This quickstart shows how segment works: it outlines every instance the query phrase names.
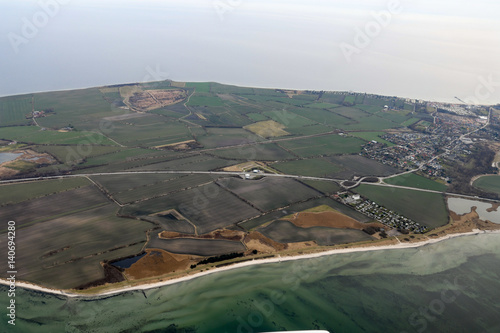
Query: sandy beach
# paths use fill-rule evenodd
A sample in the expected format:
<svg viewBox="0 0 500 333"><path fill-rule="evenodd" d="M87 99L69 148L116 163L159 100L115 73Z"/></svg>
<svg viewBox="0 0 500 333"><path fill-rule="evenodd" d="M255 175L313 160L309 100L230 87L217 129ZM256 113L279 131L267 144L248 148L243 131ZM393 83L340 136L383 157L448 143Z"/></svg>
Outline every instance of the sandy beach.
<svg viewBox="0 0 500 333"><path fill-rule="evenodd" d="M393 250L419 247L458 237L468 236L491 233L500 233L500 230L487 231L477 229L470 232L451 234L442 237L414 243L400 243L393 245L374 246L337 249L322 252L292 256L278 257L263 259L259 259L237 263L231 265L218 268L213 268L209 270L191 275L172 279L165 281L150 283L114 289L110 285L110 289L101 293L91 294L80 294L63 290L53 289L26 282L16 281L16 287L24 288L47 293L69 297L91 298L96 297L113 295L129 291L142 290L151 289L187 281L211 274L253 265L273 263L295 260L314 258L331 255L349 253L386 250ZM9 281L0 278L0 284L9 285Z"/></svg>

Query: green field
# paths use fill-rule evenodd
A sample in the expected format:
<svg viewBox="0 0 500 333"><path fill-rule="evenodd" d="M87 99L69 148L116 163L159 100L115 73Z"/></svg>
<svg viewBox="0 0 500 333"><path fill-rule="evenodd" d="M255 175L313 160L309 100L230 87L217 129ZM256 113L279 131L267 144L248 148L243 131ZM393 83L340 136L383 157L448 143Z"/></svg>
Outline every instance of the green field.
<svg viewBox="0 0 500 333"><path fill-rule="evenodd" d="M296 154L302 157L309 157L317 155L323 155L346 154L361 152L361 146L365 143L361 139L350 137L345 137L334 134L332 135L328 135L302 139L292 140L280 142L280 145L292 151Z"/></svg>
<svg viewBox="0 0 500 333"><path fill-rule="evenodd" d="M103 98L103 94L96 88L78 90L41 93L34 94L35 110L43 110L48 108L52 108L56 114L47 117L36 119L41 126L53 129L59 129L67 126L71 124L78 130L94 130L98 129L103 117L117 115L116 109Z"/></svg>
<svg viewBox="0 0 500 333"><path fill-rule="evenodd" d="M500 194L500 176L492 175L494 176L485 176L481 177L474 182L473 185L478 188L485 191L493 193Z"/></svg>
<svg viewBox="0 0 500 333"><path fill-rule="evenodd" d="M278 170L286 174L291 174L307 176L326 177L329 175L334 174L342 170L342 168L332 163L325 159L321 158L315 158L309 159L275 163L271 165L274 169Z"/></svg>
<svg viewBox="0 0 500 333"><path fill-rule="evenodd" d="M385 134L385 132L350 132L350 136L351 135L358 137L367 141L370 141L374 140L380 143L385 144L390 147L395 145L393 143L383 139L380 136Z"/></svg>
<svg viewBox="0 0 500 333"><path fill-rule="evenodd" d="M260 113L247 113L246 116L251 119L251 120L256 122L268 120L269 118L264 115Z"/></svg>
<svg viewBox="0 0 500 333"><path fill-rule="evenodd" d="M30 116L32 109L31 103L32 99L31 95L19 95L21 96L4 97L0 99L0 127L6 126L31 124L31 119L26 119L26 116Z"/></svg>
<svg viewBox="0 0 500 333"><path fill-rule="evenodd" d="M0 135L0 139L11 140L25 143L44 144L62 144L69 145L73 144L82 145L107 145L116 146L116 144L101 134L96 132L88 131L80 131L62 132L50 130L44 130L35 126L17 126L15 127L10 127L2 128Z"/></svg>
<svg viewBox="0 0 500 333"><path fill-rule="evenodd" d="M0 185L0 206L16 203L56 193L65 191L79 187L85 186L91 184L88 180L82 177L72 178L56 180L50 180L24 183Z"/></svg>
<svg viewBox="0 0 500 333"><path fill-rule="evenodd" d="M281 148L277 144L271 143L269 144L258 144L240 147L238 148L230 148L212 151L211 154L225 158L232 158L240 160L255 160L268 161L285 160L295 158L293 155Z"/></svg>
<svg viewBox="0 0 500 333"><path fill-rule="evenodd" d="M191 88L195 88L196 92L199 93L204 93L202 92L209 93L210 91L211 83L209 82L187 82L186 85L186 87Z"/></svg>
<svg viewBox="0 0 500 333"><path fill-rule="evenodd" d="M185 105L192 106L220 106L224 104L222 100L218 97L216 95L212 95L195 93L194 95L190 97L189 102Z"/></svg>
<svg viewBox="0 0 500 333"><path fill-rule="evenodd" d="M388 184L396 185L426 189L443 192L447 190L447 186L443 184L429 179L415 174L407 174L387 179L383 181Z"/></svg>
<svg viewBox="0 0 500 333"><path fill-rule="evenodd" d="M412 190L393 188L364 184L362 184L354 190L374 202L413 220L431 229L444 225L448 222L448 215L444 199L441 194Z"/></svg>

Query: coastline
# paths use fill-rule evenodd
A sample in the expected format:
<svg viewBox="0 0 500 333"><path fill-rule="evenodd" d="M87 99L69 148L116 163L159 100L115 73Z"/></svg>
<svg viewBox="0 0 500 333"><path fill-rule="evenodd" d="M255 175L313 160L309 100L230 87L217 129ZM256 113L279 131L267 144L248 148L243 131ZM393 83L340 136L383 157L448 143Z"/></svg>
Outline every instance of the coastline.
<svg viewBox="0 0 500 333"><path fill-rule="evenodd" d="M113 289L111 284L110 290L92 294L80 294L63 290L48 288L27 282L16 282L16 287L32 290L55 295L59 295L69 297L90 298L106 296L110 296L130 291L145 290L166 286L187 281L208 275L249 266L256 265L289 261L314 258L331 255L350 253L375 251L386 250L392 250L412 248L416 248L459 237L495 233L500 233L500 230L485 230L475 229L470 232L450 234L441 237L413 243L400 243L393 245L388 245L346 248L342 249L337 249L314 253L291 256L252 260L233 264L201 272L195 274L158 282L147 283L134 286L123 287L118 289ZM9 286L10 282L5 279L0 279L0 284Z"/></svg>

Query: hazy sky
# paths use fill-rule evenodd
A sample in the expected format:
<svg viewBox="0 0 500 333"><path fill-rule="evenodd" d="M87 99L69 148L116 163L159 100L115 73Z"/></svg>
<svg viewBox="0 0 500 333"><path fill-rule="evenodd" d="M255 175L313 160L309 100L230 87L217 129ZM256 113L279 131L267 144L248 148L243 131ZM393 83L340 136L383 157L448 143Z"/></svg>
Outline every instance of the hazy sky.
<svg viewBox="0 0 500 333"><path fill-rule="evenodd" d="M169 78L184 81L210 81L249 86L328 90L346 90L449 101L455 96L484 103L500 103L500 2L496 0L349 0L331 1L297 0L293 1L267 0L157 0L126 1L84 0L41 0L37 1L0 1L0 55L0 95L131 82L149 81ZM375 13L383 19L378 24Z"/></svg>

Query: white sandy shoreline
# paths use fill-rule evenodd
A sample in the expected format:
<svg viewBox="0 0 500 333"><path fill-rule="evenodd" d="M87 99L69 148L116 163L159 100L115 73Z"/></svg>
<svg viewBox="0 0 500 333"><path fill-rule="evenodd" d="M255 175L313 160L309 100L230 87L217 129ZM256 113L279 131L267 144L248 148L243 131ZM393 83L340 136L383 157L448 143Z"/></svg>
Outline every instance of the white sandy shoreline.
<svg viewBox="0 0 500 333"><path fill-rule="evenodd" d="M350 248L338 249L315 253L293 256L279 257L251 260L209 270L191 275L164 281L120 288L118 289L105 291L101 293L91 294L79 294L62 290L48 288L26 282L20 282L16 281L16 288L23 288L51 294L72 297L90 298L113 295L129 291L144 290L151 289L174 284L187 281L207 275L229 270L255 265L288 261L313 258L337 254L361 252L398 249L415 248L431 244L458 237L492 233L500 233L500 230L486 231L476 229L470 232L463 233L451 234L439 238L413 243L401 243L393 245L374 246ZM8 280L0 278L0 284L7 285L11 285Z"/></svg>

